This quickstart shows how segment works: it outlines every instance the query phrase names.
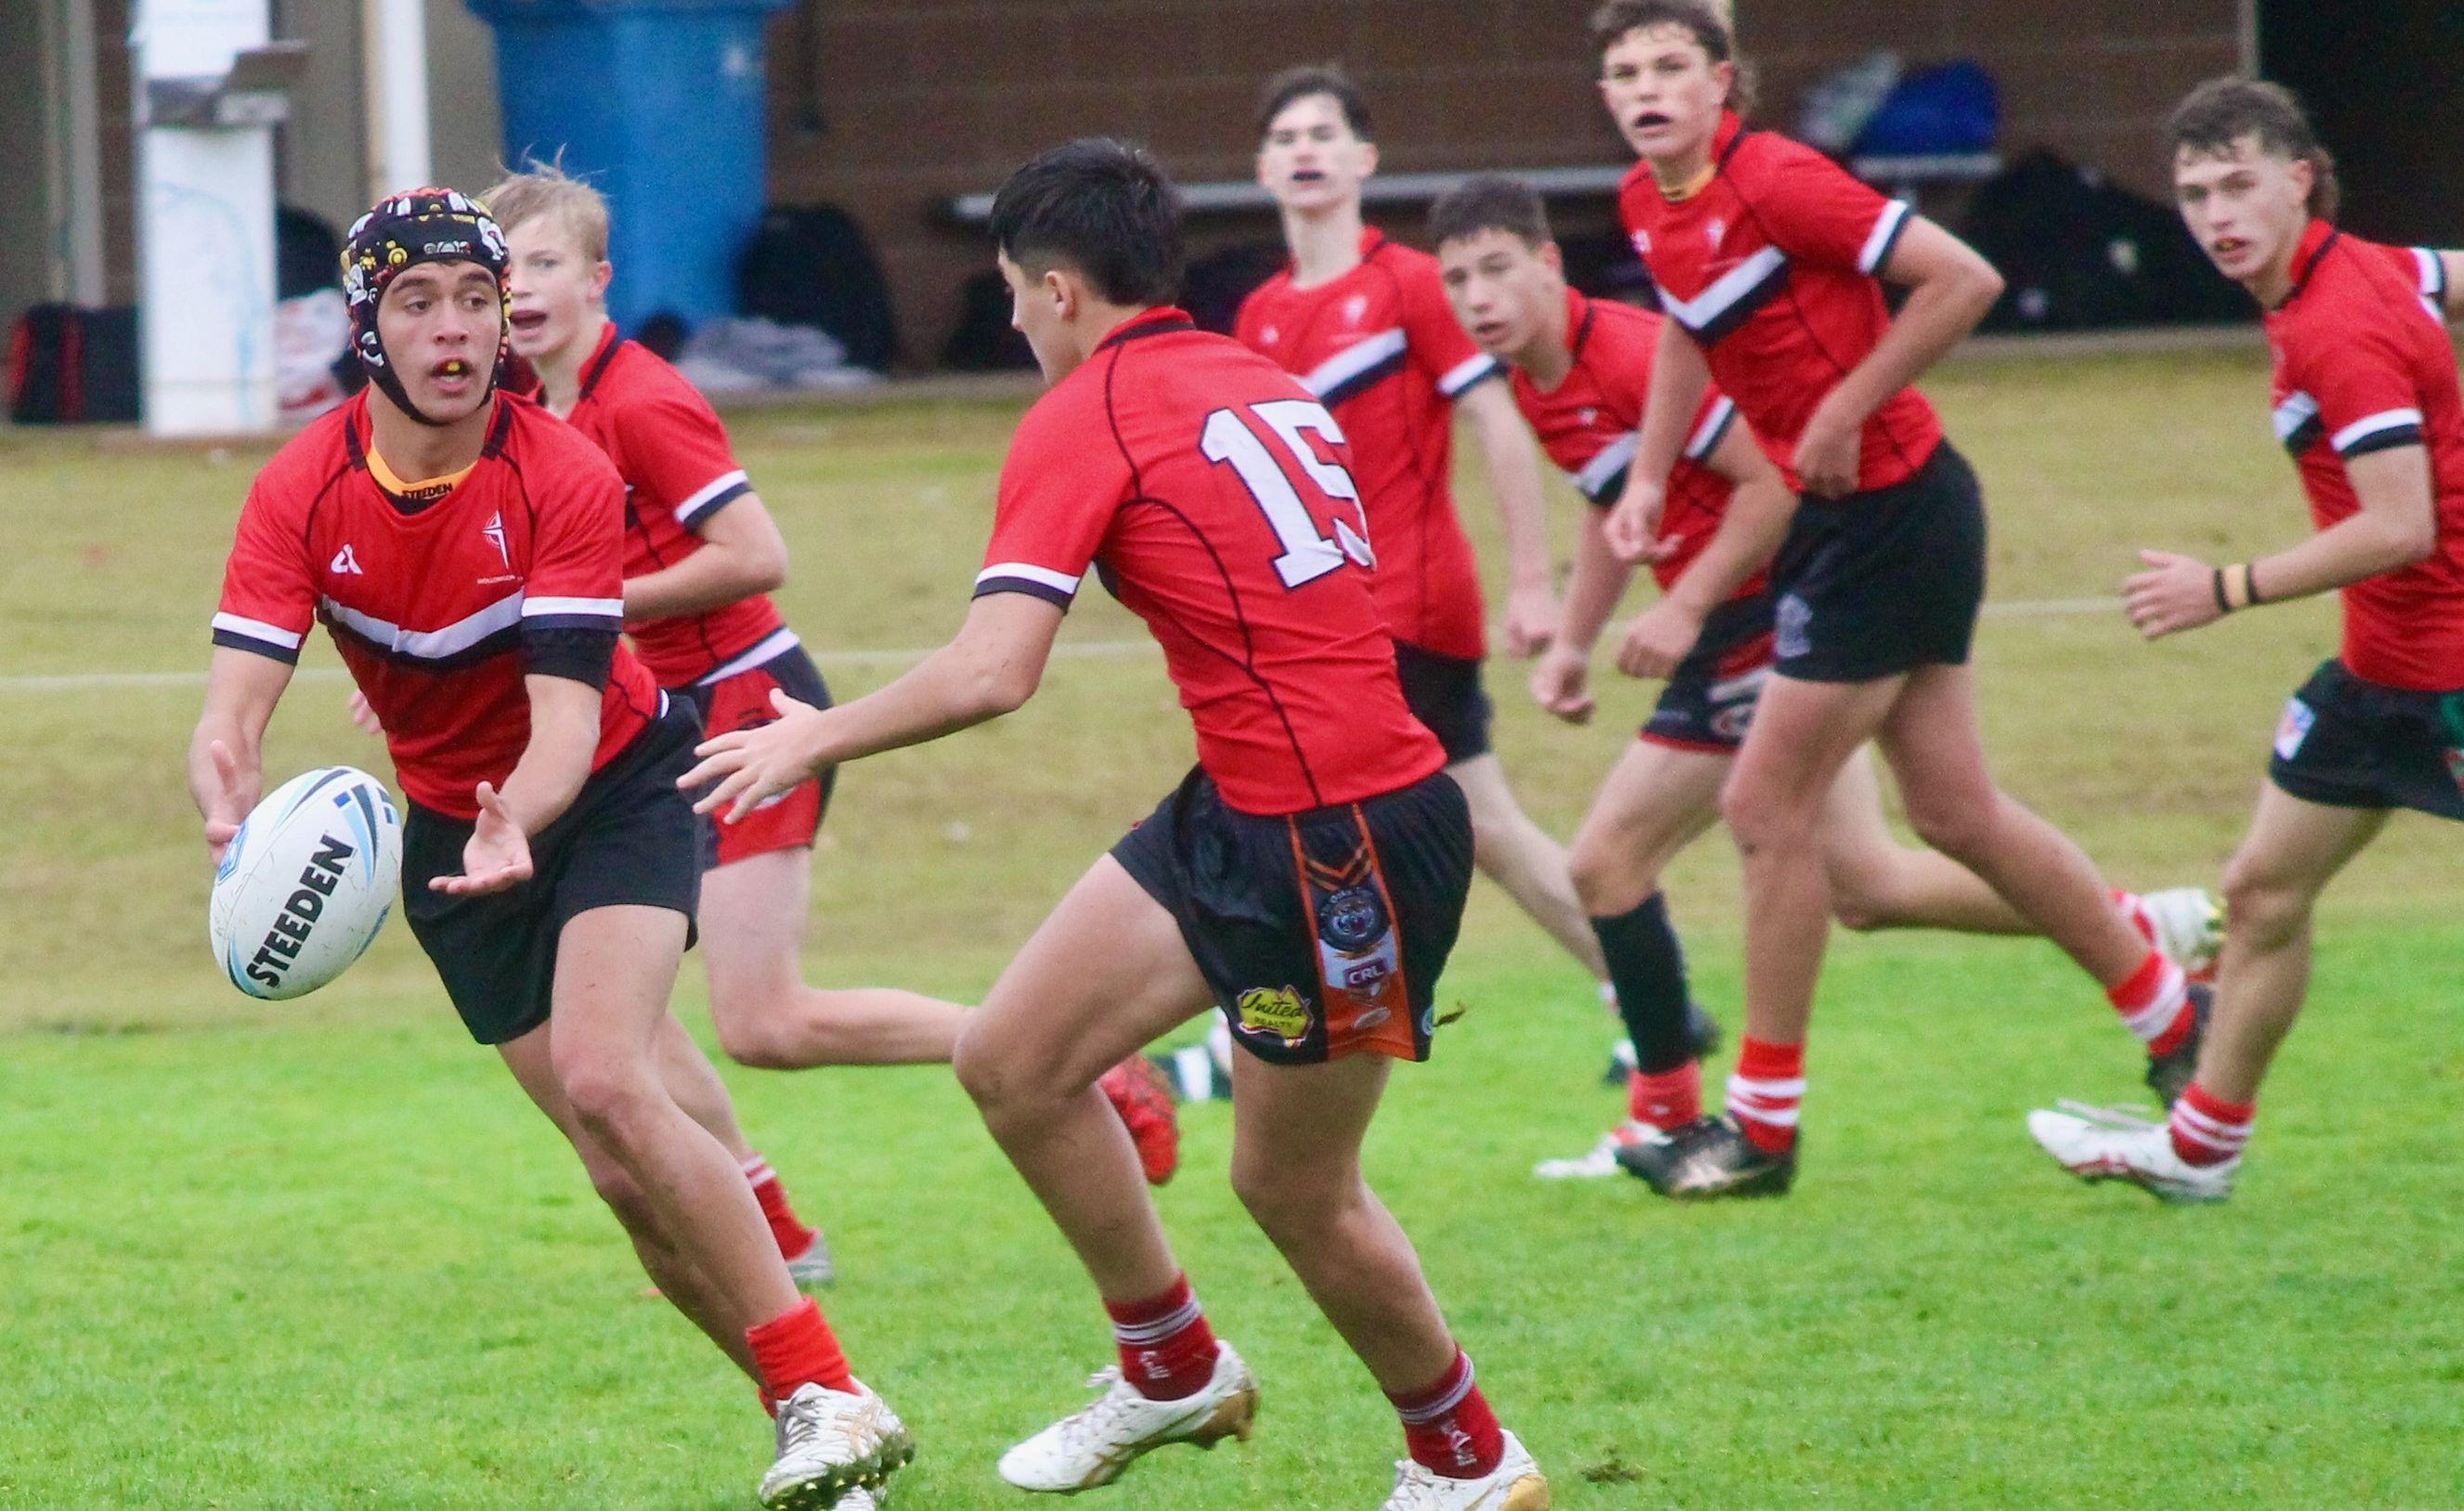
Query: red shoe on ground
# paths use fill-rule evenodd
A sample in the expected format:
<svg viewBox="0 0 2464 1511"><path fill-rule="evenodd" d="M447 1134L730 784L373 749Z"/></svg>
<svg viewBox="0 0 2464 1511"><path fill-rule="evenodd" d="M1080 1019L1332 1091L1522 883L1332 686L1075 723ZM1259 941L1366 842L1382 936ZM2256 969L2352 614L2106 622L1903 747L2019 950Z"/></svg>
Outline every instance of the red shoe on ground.
<svg viewBox="0 0 2464 1511"><path fill-rule="evenodd" d="M1141 1055L1133 1055L1103 1075L1097 1084L1113 1106L1133 1137L1146 1180L1155 1187L1166 1184L1177 1169L1178 1132L1172 1090L1164 1075Z"/></svg>

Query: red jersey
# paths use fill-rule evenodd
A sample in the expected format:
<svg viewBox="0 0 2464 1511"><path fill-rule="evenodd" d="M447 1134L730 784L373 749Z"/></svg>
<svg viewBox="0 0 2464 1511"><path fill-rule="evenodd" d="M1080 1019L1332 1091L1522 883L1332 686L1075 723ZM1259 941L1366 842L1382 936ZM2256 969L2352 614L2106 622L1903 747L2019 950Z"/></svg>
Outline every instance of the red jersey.
<svg viewBox="0 0 2464 1511"><path fill-rule="evenodd" d="M1199 332L1180 310L1158 308L1115 328L1087 361L1045 394L1022 420L1001 472L994 530L974 593L1023 592L1067 607L1091 564L1116 598L1150 625L1195 727L1199 760L1231 808L1267 817L1364 799L1423 779L1445 764L1439 743L1404 705L1389 635L1371 594L1369 545L1342 431L1325 407L1271 364L1228 339Z"/></svg>
<svg viewBox="0 0 2464 1511"><path fill-rule="evenodd" d="M2391 687L2442 691L2464 689L2464 412L2453 347L2438 305L2445 292L2442 264L2434 253L2372 244L2314 220L2296 252L2293 291L2264 318L2274 366L2273 389L2275 431L2296 460L2316 527L2323 530L2355 514L2360 506L2345 468L2351 459L2373 451L2412 445L2428 449L2437 522L2437 545L2429 558L2342 588L2343 626L2341 659L2356 678Z"/></svg>
<svg viewBox="0 0 2464 1511"><path fill-rule="evenodd" d="M745 472L733 456L722 423L700 394L666 361L635 341L620 339L611 321L583 371L578 400L565 420L600 445L627 484L625 576L631 580L672 565L702 548L699 532L723 507L752 492ZM765 661L798 644L767 595L756 594L703 613L627 623L636 652L663 687L676 688Z"/></svg>
<svg viewBox="0 0 2464 1511"><path fill-rule="evenodd" d="M1368 230L1360 244L1362 262L1338 278L1307 290L1294 289L1288 268L1251 294L1239 311L1235 334L1242 343L1272 360L1333 412L1348 439L1378 560L1375 598L1395 640L1457 658L1477 659L1485 654L1485 619L1474 556L1451 498L1452 400L1500 368L1473 344L1453 315L1434 258Z"/></svg>
<svg viewBox="0 0 2464 1511"><path fill-rule="evenodd" d="M1510 375L1517 406L1552 461L1594 505L1606 509L1619 501L1637 449L1662 318L1622 303L1591 299L1569 289L1567 332L1573 363L1555 388L1544 392L1519 367ZM1653 574L1663 590L1672 586L1708 543L1726 512L1731 490L1728 483L1703 464L1735 424L1736 405L1715 387L1706 390L1679 460L1667 477L1661 535L1678 537L1682 542L1673 558L1654 564ZM1766 590L1759 571L1734 596L1749 598Z"/></svg>
<svg viewBox="0 0 2464 1511"><path fill-rule="evenodd" d="M321 621L379 718L406 795L423 807L465 821L477 817L473 789L482 779L502 785L529 740L525 647L552 645L559 631L618 631L622 616L622 483L597 448L527 400L498 395L480 459L445 493L408 512L370 472L368 398L363 394L317 421L283 447L257 475L241 512L213 628L213 643L294 663L312 622ZM605 682L594 772L620 752L656 712L661 695L647 669L619 644Z"/></svg>
<svg viewBox="0 0 2464 1511"><path fill-rule="evenodd" d="M1714 382L1731 395L1793 490L1803 491L1791 461L1805 426L1819 402L1875 349L1890 319L1875 275L1909 221L1910 207L1885 198L1813 149L1770 132L1745 130L1734 115L1725 115L1713 144L1714 174L1702 189L1678 202L1663 196L1645 163L1629 171L1619 188L1619 212L1665 311L1704 349ZM1925 463L1942 438L1939 422L1926 399L1910 387L1886 400L1866 422L1861 438L1859 492L1902 482Z"/></svg>

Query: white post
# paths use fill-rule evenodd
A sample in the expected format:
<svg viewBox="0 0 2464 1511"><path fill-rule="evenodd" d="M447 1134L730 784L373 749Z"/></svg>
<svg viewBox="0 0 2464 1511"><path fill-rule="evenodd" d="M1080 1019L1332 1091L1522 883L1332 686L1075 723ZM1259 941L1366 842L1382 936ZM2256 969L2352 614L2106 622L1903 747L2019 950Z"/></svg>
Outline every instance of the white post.
<svg viewBox="0 0 2464 1511"><path fill-rule="evenodd" d="M133 70L139 137L137 207L144 427L155 435L229 434L270 429L276 422L272 326L275 293L274 151L269 126L202 127L148 123L148 81L227 75L237 53L268 41L269 0L138 0L132 25Z"/></svg>
<svg viewBox="0 0 2464 1511"><path fill-rule="evenodd" d="M369 198L371 203L392 193L432 184L429 64L424 0L363 0L363 31L368 120L367 138L371 149Z"/></svg>

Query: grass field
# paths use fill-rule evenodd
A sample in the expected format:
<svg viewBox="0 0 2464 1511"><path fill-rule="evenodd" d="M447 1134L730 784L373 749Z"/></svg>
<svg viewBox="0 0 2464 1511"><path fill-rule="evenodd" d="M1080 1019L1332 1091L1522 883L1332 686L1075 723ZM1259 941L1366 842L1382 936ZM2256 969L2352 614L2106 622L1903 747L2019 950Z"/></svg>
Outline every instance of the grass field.
<svg viewBox="0 0 2464 1511"><path fill-rule="evenodd" d="M2028 1106L2134 1091L2134 1051L2091 990L2044 945L1909 934L1839 939L1815 1033L1804 1181L1786 1201L1690 1211L1654 1203L1636 1182L1546 1188L1526 1177L1533 1158L1577 1150L1617 1110L1595 1080L1608 1032L1580 974L1485 887L1441 995L1467 1009L1429 1066L1401 1075L1371 1147L1373 1178L1413 1234L1501 1412L1542 1458L1562 1507L2024 1506L2445 1507L2464 1502L2464 1177L2453 1156L2464 1075L2454 1015L2464 876L2452 832L2401 819L2329 898L2311 1014L2270 1085L2255 1151L2231 1207L2186 1213L2061 1179L2018 1127ZM459 1028L404 930L392 929L344 981L298 1003L253 1004L218 980L202 945L207 878L179 767L230 520L262 450L203 452L0 429L0 1507L744 1507L766 1447L747 1389L642 1282L561 1142ZM2240 350L1962 363L1931 386L1992 498L1994 601L1981 642L1988 743L2009 787L2072 830L2123 885L2211 880L2239 833L2281 697L2335 642L2329 604L2278 606L2157 647L2072 602L2109 593L2142 543L2240 558L2305 528L2289 469L2267 439L2263 354ZM897 1502L916 1509L1021 1505L990 1472L1001 1446L1080 1401L1079 1377L1107 1357L1100 1317L1074 1265L944 1072L731 1073L745 1125L834 1240L845 1278L826 1300L861 1372L893 1398L921 1443ZM1187 728L1133 620L1088 594L1037 702L1002 724L848 771L817 865L811 974L976 995L1061 890L1188 762ZM797 554L785 605L842 695L878 684L959 619L1014 403L912 401L743 418L738 447ZM1160 1199L1201 1296L1265 1382L1260 1437L1244 1449L1157 1456L1110 1496L1120 1507L1373 1507L1399 1445L1390 1415L1227 1193L1224 1109L1189 1109L1184 1172ZM1610 677L1594 729L1549 724L1498 665L1499 745L1532 812L1564 834L1651 691ZM1714 836L1670 880L1705 1001L1734 1025L1735 865ZM274 729L268 770L384 757L342 719L344 687L320 641ZM1465 510L1485 546L1496 534L1467 479ZM679 1010L706 1028L690 965Z"/></svg>

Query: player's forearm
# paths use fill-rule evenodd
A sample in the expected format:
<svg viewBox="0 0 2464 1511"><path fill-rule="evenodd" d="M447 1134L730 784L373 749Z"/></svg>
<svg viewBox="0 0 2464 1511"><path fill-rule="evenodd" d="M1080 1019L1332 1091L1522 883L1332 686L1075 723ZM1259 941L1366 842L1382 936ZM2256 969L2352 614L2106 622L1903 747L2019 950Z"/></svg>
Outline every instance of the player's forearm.
<svg viewBox="0 0 2464 1511"><path fill-rule="evenodd" d="M1976 269L1947 269L1913 286L1903 306L1867 358L1849 373L1823 402L1838 424L1860 427L1883 403L1914 383L1970 334L2001 295L2000 275L1980 262Z"/></svg>
<svg viewBox="0 0 2464 1511"><path fill-rule="evenodd" d="M2427 557L2436 542L2401 523L2364 511L2290 548L2249 563L2253 590L2262 603L2297 599L2339 589L2412 564Z"/></svg>
<svg viewBox="0 0 2464 1511"><path fill-rule="evenodd" d="M1629 488L1638 480L1661 487L1683 451L1711 378L1702 349L1671 319L1662 322L1658 339L1645 407L1639 432L1637 453L1628 471Z"/></svg>
<svg viewBox="0 0 2464 1511"><path fill-rule="evenodd" d="M1623 596L1634 568L1618 558L1606 541L1604 509L1587 508L1578 538L1565 602L1562 638L1568 648L1588 654Z"/></svg>
<svg viewBox="0 0 2464 1511"><path fill-rule="evenodd" d="M1764 476L1735 488L1721 524L1704 550L1669 591L1669 597L1702 616L1729 600L1756 572L1768 565L1788 534L1798 502L1774 471L1767 471Z"/></svg>
<svg viewBox="0 0 2464 1511"><path fill-rule="evenodd" d="M873 692L825 712L821 720L825 738L810 754L814 771L938 738L1012 712L1031 696L1040 679L1041 665L1029 668L991 647L970 646L962 641L945 646L899 678Z"/></svg>
<svg viewBox="0 0 2464 1511"><path fill-rule="evenodd" d="M534 672L525 678L530 693L531 735L516 765L498 790L505 810L525 835L536 835L569 808L589 777L601 734L602 692L585 682Z"/></svg>
<svg viewBox="0 0 2464 1511"><path fill-rule="evenodd" d="M626 581L624 588L625 615L627 622L639 622L710 612L746 598L777 588L784 580L783 562L717 544L708 544L674 564Z"/></svg>
<svg viewBox="0 0 2464 1511"><path fill-rule="evenodd" d="M212 747L219 742L231 755L243 807L253 806L262 788L262 739L274 712L293 671L289 665L244 650L217 646L209 664L205 703L187 755L189 790L201 812L211 816L209 802L226 790L212 759Z"/></svg>
<svg viewBox="0 0 2464 1511"><path fill-rule="evenodd" d="M1516 587L1550 587L1553 576L1548 544L1541 478L1532 439L1521 421L1504 383L1486 381L1463 396L1484 458L1489 488L1504 527L1511 580Z"/></svg>

